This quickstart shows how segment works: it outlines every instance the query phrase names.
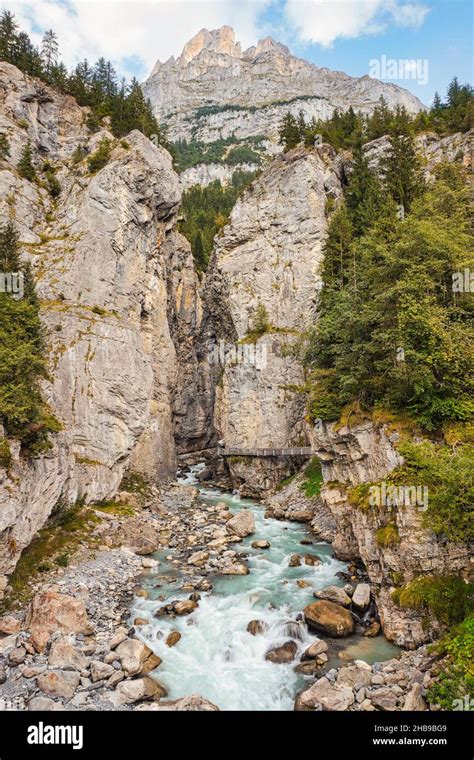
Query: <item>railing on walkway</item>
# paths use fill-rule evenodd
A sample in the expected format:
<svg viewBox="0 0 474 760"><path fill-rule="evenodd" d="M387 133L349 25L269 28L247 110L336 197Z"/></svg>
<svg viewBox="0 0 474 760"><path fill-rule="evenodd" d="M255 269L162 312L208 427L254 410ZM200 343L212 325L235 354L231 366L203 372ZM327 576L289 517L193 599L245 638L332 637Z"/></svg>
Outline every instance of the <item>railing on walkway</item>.
<svg viewBox="0 0 474 760"><path fill-rule="evenodd" d="M255 448L223 447L218 447L218 455L226 457L231 456L264 457L273 457L294 456L309 457L312 455L312 451L311 447L298 447L276 448Z"/></svg>

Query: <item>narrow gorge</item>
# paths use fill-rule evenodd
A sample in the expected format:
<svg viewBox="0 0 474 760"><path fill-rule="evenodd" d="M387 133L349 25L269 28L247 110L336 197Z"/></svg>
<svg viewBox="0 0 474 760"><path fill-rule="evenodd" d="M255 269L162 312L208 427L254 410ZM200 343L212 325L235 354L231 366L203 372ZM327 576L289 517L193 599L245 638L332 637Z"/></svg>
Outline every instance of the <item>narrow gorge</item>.
<svg viewBox="0 0 474 760"><path fill-rule="evenodd" d="M430 486L430 509L436 509L449 485L427 479L416 447L447 446L451 460L470 443L468 415L448 417L435 429L377 403L365 406L358 398L324 414L326 385L332 366L314 368L311 340L328 307L327 262L345 254L334 220L353 201L360 165L375 181L388 182L385 162L394 146L388 133L349 147L316 140L312 131L343 108L370 120L384 96L386 107L411 122L427 110L407 90L366 77L356 79L303 62L270 38L243 52L228 26L214 32L201 31L174 61L158 62L143 89L166 132L166 140L136 129L117 137L109 115L91 130L91 108L6 61L0 61L0 131L9 145L0 155L0 227L15 226L22 263L31 268L44 336L49 370L41 380L41 395L54 422L43 451L35 453L0 419L0 704L3 709L395 711L447 709L435 689L447 661L432 646L465 616L449 619L442 604L472 610L472 548L467 515L461 531L451 508L444 533L415 489ZM441 135L428 127L415 135L413 143L427 195L446 174L445 197L456 216L455 192L463 193L471 169L472 128ZM228 215L222 217L206 267L198 266L194 241L183 234L184 198L190 187L231 186L234 171L250 174ZM407 598L420 578L440 584L442 603ZM285 115L302 113L303 131L292 145L278 132ZM373 490L395 486L415 488L414 499L370 501ZM396 247L397 205L392 197L377 231L385 225ZM199 143L201 153L192 166L178 167L189 142ZM421 247L424 220L442 204L432 196L419 213ZM229 140L216 164L205 159L206 146ZM18 169L27 149L32 155L34 179ZM229 162L229 151L239 146L246 161ZM461 242L453 267L467 266ZM454 348L442 367L458 362ZM472 493L472 480L465 474L464 493Z"/></svg>

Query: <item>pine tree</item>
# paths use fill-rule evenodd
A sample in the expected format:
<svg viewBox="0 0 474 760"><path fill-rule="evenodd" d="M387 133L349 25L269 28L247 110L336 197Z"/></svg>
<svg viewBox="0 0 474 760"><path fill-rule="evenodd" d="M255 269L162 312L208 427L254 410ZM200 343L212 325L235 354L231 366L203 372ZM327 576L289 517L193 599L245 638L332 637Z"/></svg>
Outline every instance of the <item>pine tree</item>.
<svg viewBox="0 0 474 760"><path fill-rule="evenodd" d="M354 269L351 248L354 232L352 221L347 207L345 203L341 203L332 216L324 249L325 255L323 269L323 278L325 282L331 281L338 289L343 287L354 278Z"/></svg>
<svg viewBox="0 0 474 760"><path fill-rule="evenodd" d="M41 47L41 57L46 75L50 76L53 69L58 64L59 51L59 47L56 34L51 30L46 31L43 37Z"/></svg>
<svg viewBox="0 0 474 760"><path fill-rule="evenodd" d="M447 94L447 102L448 106L455 108L459 103L461 96L461 87L458 79L455 75L448 87Z"/></svg>
<svg viewBox="0 0 474 760"><path fill-rule="evenodd" d="M436 112L441 111L442 107L442 102L439 93L436 91L434 95L432 109L432 111Z"/></svg>
<svg viewBox="0 0 474 760"><path fill-rule="evenodd" d="M362 235L373 224L379 213L383 202L383 195L381 185L375 172L370 169L368 161L363 154L362 145L360 141L354 150L354 157L346 197L347 205L355 235Z"/></svg>
<svg viewBox="0 0 474 760"><path fill-rule="evenodd" d="M33 76L44 79L45 75L41 58L39 51L34 47L26 33L20 32L15 41L13 59L11 62L21 70Z"/></svg>
<svg viewBox="0 0 474 760"><path fill-rule="evenodd" d="M43 452L49 447L48 433L59 428L59 423L52 415L47 413L41 395L39 381L46 376L47 369L44 333L39 313L39 308L34 291L34 284L30 267L22 264L20 257L18 235L14 226L11 222L0 227L0 270L7 272L24 272L24 290L22 298L16 298L8 293L0 293L0 422L5 429L7 434L17 438L22 442L22 446L33 455Z"/></svg>
<svg viewBox="0 0 474 760"><path fill-rule="evenodd" d="M32 153L31 144L29 140L24 147L22 151L20 159L17 165L17 169L20 176L32 182L36 179L36 174L32 158Z"/></svg>
<svg viewBox="0 0 474 760"><path fill-rule="evenodd" d="M302 109L300 109L298 114L298 118L297 121L300 139L301 140L304 136L307 126L305 119L304 113Z"/></svg>
<svg viewBox="0 0 474 760"><path fill-rule="evenodd" d="M69 81L69 93L74 96L79 104L83 106L89 105L92 76L92 71L88 62L86 58L83 61L77 64Z"/></svg>
<svg viewBox="0 0 474 760"><path fill-rule="evenodd" d="M8 11L4 11L0 17L0 59L11 63L15 63L16 46L18 37L18 26L14 19L13 14Z"/></svg>
<svg viewBox="0 0 474 760"><path fill-rule="evenodd" d="M69 75L65 64L61 62L53 67L50 74L49 79L52 86L59 90L66 93L69 89Z"/></svg>
<svg viewBox="0 0 474 760"><path fill-rule="evenodd" d="M397 204L403 207L404 213L408 212L414 199L422 192L424 184L419 160L416 153L412 137L404 135L393 135L389 137L390 145L389 152L381 164L384 175L385 186Z"/></svg>
<svg viewBox="0 0 474 760"><path fill-rule="evenodd" d="M201 232L199 230L195 235L192 247L192 250L196 265L197 270L200 272L205 271L207 266L207 262L206 257L204 251L204 246Z"/></svg>
<svg viewBox="0 0 474 760"><path fill-rule="evenodd" d="M11 221L0 227L0 272L7 273L23 273L24 280L23 287L23 298L30 303L37 303L33 274L29 262L25 263L21 261L19 242L19 234L14 224Z"/></svg>
<svg viewBox="0 0 474 760"><path fill-rule="evenodd" d="M253 318L252 332L260 336L269 331L270 325L268 311L263 303L259 302L255 311Z"/></svg>
<svg viewBox="0 0 474 760"><path fill-rule="evenodd" d="M156 119L153 115L150 101L145 99L143 92L136 78L133 78L129 87L124 104L124 114L121 133L117 134L114 123L114 134L120 136L129 132L135 129L139 129L144 134L149 137L154 134L159 136L160 132Z"/></svg>
<svg viewBox="0 0 474 760"><path fill-rule="evenodd" d="M19 246L19 235L12 221L0 227L0 272L19 272L21 268Z"/></svg>
<svg viewBox="0 0 474 760"><path fill-rule="evenodd" d="M285 115L279 130L279 141L284 147L284 151L287 152L296 146L302 138L296 118L288 111Z"/></svg>
<svg viewBox="0 0 474 760"><path fill-rule="evenodd" d="M5 133L0 133L0 161L5 160L10 154L10 150L8 138Z"/></svg>
<svg viewBox="0 0 474 760"><path fill-rule="evenodd" d="M389 133L390 129L391 113L383 96L381 96L377 105L368 121L367 128L367 140L373 140L383 136Z"/></svg>

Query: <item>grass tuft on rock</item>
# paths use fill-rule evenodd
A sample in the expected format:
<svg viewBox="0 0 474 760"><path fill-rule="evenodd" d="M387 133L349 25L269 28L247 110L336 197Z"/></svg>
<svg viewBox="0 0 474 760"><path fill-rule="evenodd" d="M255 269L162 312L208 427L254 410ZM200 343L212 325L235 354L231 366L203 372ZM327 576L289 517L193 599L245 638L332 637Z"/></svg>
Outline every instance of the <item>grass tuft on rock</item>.
<svg viewBox="0 0 474 760"><path fill-rule="evenodd" d="M303 472L304 479L300 485L300 490L304 493L307 498L316 498L320 495L323 479L320 462L315 456L306 467Z"/></svg>
<svg viewBox="0 0 474 760"><path fill-rule="evenodd" d="M387 547L395 545L400 542L400 538L397 525L393 523L390 523L385 526L379 528L376 533L376 540L379 547Z"/></svg>

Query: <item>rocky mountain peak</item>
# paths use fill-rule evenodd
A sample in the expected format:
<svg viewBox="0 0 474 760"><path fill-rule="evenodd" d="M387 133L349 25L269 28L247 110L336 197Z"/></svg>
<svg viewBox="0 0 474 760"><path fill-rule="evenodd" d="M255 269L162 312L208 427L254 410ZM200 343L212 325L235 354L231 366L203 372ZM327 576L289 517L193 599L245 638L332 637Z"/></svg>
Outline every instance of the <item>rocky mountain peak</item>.
<svg viewBox="0 0 474 760"><path fill-rule="evenodd" d="M411 113L416 113L424 107L413 94L394 84L381 82L368 76L356 78L343 73L322 68L293 55L285 45L268 36L244 51L231 26L223 26L216 30L201 29L184 47L178 59L171 58L165 64L158 61L143 87L145 95L149 98L158 119L166 121L171 140L195 138L204 142L210 142L233 135L240 139L258 135L275 136L284 113L289 108L296 114L303 110L306 118L329 118L335 109L346 110L351 106L355 110L370 114L382 95L389 106L403 105Z"/></svg>
<svg viewBox="0 0 474 760"><path fill-rule="evenodd" d="M259 41L256 46L253 46L244 51L243 57L249 59L253 59L262 53L271 52L275 52L290 57L292 54L288 47L274 40L271 36L267 36L267 37Z"/></svg>
<svg viewBox="0 0 474 760"><path fill-rule="evenodd" d="M210 31L205 28L201 29L192 39L188 41L184 47L179 60L180 65L186 65L200 54L204 50L211 53L224 54L236 58L240 58L242 54L240 43L236 43L235 38L235 31L229 26L222 26L221 28Z"/></svg>

